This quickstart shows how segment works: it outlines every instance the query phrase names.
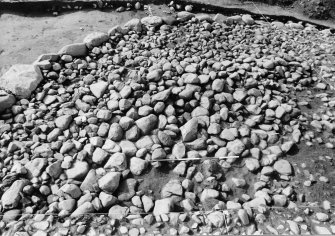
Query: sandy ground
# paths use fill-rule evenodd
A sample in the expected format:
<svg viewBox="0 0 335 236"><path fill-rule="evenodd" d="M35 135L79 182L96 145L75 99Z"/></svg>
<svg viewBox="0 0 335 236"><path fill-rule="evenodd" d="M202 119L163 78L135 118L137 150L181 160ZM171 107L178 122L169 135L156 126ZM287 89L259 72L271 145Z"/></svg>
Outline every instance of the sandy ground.
<svg viewBox="0 0 335 236"><path fill-rule="evenodd" d="M19 15L8 13L2 14L0 18L0 28L2 32L0 36L0 68L1 74L10 66L17 63L31 63L41 54L46 53L57 52L64 45L76 42L81 42L86 34L96 31L101 31L106 32L115 25L123 24L132 18L136 17L140 18L146 15L145 11L116 13L113 11L105 12L97 10L91 10L87 11L80 11L69 13L64 13L57 17L48 15L42 16ZM162 11L159 6L155 6L155 11Z"/></svg>
<svg viewBox="0 0 335 236"><path fill-rule="evenodd" d="M119 24L123 24L132 18L136 17L141 18L147 14L143 11L130 11L118 13L112 10L107 11L93 10L81 10L83 11L66 12L56 17L52 16L48 13L41 15L26 15L8 12L0 14L0 29L2 29L0 37L0 75L4 73L11 65L19 63L31 63L41 54L46 53L57 52L64 45L76 42L81 42L84 37L89 33L95 31L107 31L112 27ZM271 15L280 14L286 11L286 10L277 6L271 6L264 4L248 4L245 2L242 7L253 12L264 12ZM213 6L237 7L237 0L207 0ZM151 5L154 14L163 15L169 10L167 6L161 5ZM290 11L285 14L301 17L299 13ZM204 0L192 0L195 2L200 2Z"/></svg>

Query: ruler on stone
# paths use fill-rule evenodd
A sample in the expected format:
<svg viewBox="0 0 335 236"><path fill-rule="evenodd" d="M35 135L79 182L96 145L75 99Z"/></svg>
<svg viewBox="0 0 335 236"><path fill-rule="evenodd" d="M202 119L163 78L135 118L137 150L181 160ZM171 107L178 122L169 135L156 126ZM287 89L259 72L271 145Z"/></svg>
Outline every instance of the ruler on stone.
<svg viewBox="0 0 335 236"><path fill-rule="evenodd" d="M182 161L188 161L205 160L211 160L216 159L220 160L225 159L235 159L240 157L238 156L225 156L223 157L211 157L195 158L188 158L172 159L160 159L150 160L150 162L165 162Z"/></svg>

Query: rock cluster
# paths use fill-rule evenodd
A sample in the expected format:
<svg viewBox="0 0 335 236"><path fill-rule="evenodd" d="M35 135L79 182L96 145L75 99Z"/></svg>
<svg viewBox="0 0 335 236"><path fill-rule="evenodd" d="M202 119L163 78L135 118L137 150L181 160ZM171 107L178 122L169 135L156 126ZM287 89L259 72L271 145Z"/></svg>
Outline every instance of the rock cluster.
<svg viewBox="0 0 335 236"><path fill-rule="evenodd" d="M188 213L172 213L181 209L185 212L217 209L205 217L196 214L192 215L193 227L182 226L176 233L171 227L170 234L184 234L199 230L202 225L219 229L228 223L230 231L237 224L248 227L248 235L257 231L254 222L262 222L265 217L266 206L294 206L295 189L288 183L277 189L273 182L288 181L294 173L292 165L284 157L305 135L301 118L302 113L294 93L312 84L312 61L300 57L299 48L295 48L286 41L302 32L308 34L317 30L289 30L289 24L282 29L262 23L256 24L250 15L226 17L219 14L212 19L209 15L195 15L186 11L178 13L177 18L152 16L141 19L132 19L123 26L115 26L108 33L96 32L87 35L82 43L63 46L58 54L42 55L33 66L15 66L0 79L3 90L0 94L0 102L3 114L0 122L2 179L1 206L10 219L17 219L20 213L52 214L62 218L69 216L73 218L96 212L107 212L114 228L115 221L126 218L135 225L169 222L176 225L178 221L185 222ZM176 160L172 172L176 176L154 191L161 192L159 197L150 191L139 190L140 176L164 165L161 159ZM256 182L250 188L251 196L244 194L231 199L231 193L248 187L245 179L241 175L225 179L225 174L237 163L242 163L249 172L258 173ZM323 117L310 124L316 128L334 130L334 113L327 118ZM183 158L204 158L200 165L178 160ZM49 222L40 220L39 224L31 226L39 231L49 226ZM294 221L287 221L293 233L299 232ZM328 221L328 215L319 213L315 216L321 221ZM77 233L85 233L85 227L78 226ZM128 234L138 235L141 231L133 229ZM120 232L127 233L129 229L120 227ZM221 159L234 156L239 158ZM212 230L205 227L201 231Z"/></svg>

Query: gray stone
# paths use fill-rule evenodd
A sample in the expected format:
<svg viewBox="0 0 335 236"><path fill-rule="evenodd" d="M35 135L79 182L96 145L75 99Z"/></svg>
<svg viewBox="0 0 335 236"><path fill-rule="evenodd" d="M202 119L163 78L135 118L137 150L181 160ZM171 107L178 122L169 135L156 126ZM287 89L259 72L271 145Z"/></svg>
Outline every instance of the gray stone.
<svg viewBox="0 0 335 236"><path fill-rule="evenodd" d="M103 43L107 41L108 41L109 37L106 33L100 32L94 32L89 34L84 38L83 43L85 43L88 48L90 48L94 47L99 46Z"/></svg>
<svg viewBox="0 0 335 236"><path fill-rule="evenodd" d="M172 211L174 206L174 204L171 198L165 198L163 199L157 200L156 199L154 208L153 213L153 215L158 216L164 214L166 214Z"/></svg>
<svg viewBox="0 0 335 236"><path fill-rule="evenodd" d="M47 164L47 159L43 158L36 158L26 163L25 168L27 169L27 173L29 178L35 177L39 177L42 172Z"/></svg>
<svg viewBox="0 0 335 236"><path fill-rule="evenodd" d="M146 168L148 164L148 162L147 161L140 158L134 157L130 159L130 170L132 174L137 175L141 175Z"/></svg>
<svg viewBox="0 0 335 236"><path fill-rule="evenodd" d="M195 14L185 11L180 11L182 12L177 12L177 18L180 22L184 22L189 20L193 18L195 15Z"/></svg>
<svg viewBox="0 0 335 236"><path fill-rule="evenodd" d="M183 189L180 181L175 179L173 179L168 182L168 183L164 185L161 191L161 194L162 198L166 198L171 196L173 195L182 196L183 192Z"/></svg>
<svg viewBox="0 0 335 236"><path fill-rule="evenodd" d="M65 115L58 117L55 119L55 123L56 127L61 128L59 129L63 130L67 129L72 121L72 116L70 115Z"/></svg>
<svg viewBox="0 0 335 236"><path fill-rule="evenodd" d="M219 13L215 15L213 19L215 22L220 23L225 23L227 18L228 17L222 14Z"/></svg>
<svg viewBox="0 0 335 236"><path fill-rule="evenodd" d="M29 181L24 179L22 180L16 180L3 194L1 198L2 207L5 209L11 209L17 207L21 199L21 193L23 189L29 182Z"/></svg>
<svg viewBox="0 0 335 236"><path fill-rule="evenodd" d="M143 195L141 199L142 201L143 207L145 212L147 213L154 207L154 203L152 199L152 198L149 197L145 195Z"/></svg>
<svg viewBox="0 0 335 236"><path fill-rule="evenodd" d="M193 118L190 120L185 124L181 127L180 126L181 135L182 133L182 138L183 142L187 142L195 140L197 138L198 128L198 120L197 118Z"/></svg>
<svg viewBox="0 0 335 236"><path fill-rule="evenodd" d="M151 137L147 135L145 136L144 136L137 141L136 144L135 144L138 149L140 149L144 148L148 150L151 150L151 146L152 147L154 143Z"/></svg>
<svg viewBox="0 0 335 236"><path fill-rule="evenodd" d="M109 155L106 151L98 147L97 147L94 152L92 157L92 161L98 164L100 164L104 163L107 159Z"/></svg>
<svg viewBox="0 0 335 236"><path fill-rule="evenodd" d="M158 16L147 16L149 17L145 17L141 19L141 23L147 27L147 28L154 27L154 28L160 26L163 22L162 18Z"/></svg>
<svg viewBox="0 0 335 236"><path fill-rule="evenodd" d="M220 228L224 225L225 219L225 217L223 213L219 211L215 211L215 212L210 213L207 217L210 223L214 225L215 227Z"/></svg>
<svg viewBox="0 0 335 236"><path fill-rule="evenodd" d="M218 191L214 189L209 189L207 188L202 191L200 199L202 203L206 202L206 200L211 199L215 199L219 197L220 193Z"/></svg>
<svg viewBox="0 0 335 236"><path fill-rule="evenodd" d="M128 207L124 207L117 205L111 207L108 213L108 216L112 219L122 220L124 218L129 214L129 209Z"/></svg>
<svg viewBox="0 0 335 236"><path fill-rule="evenodd" d="M292 167L290 163L286 160L281 159L281 160L276 161L273 166L274 170L280 174L283 175L291 175L293 170L292 171Z"/></svg>
<svg viewBox="0 0 335 236"><path fill-rule="evenodd" d="M259 169L260 168L260 164L258 160L254 158L247 158L245 161L245 165L248 170L252 172L253 172Z"/></svg>
<svg viewBox="0 0 335 236"><path fill-rule="evenodd" d="M277 206L284 207L287 203L287 197L285 195L279 194L274 194L272 198L275 206Z"/></svg>
<svg viewBox="0 0 335 236"><path fill-rule="evenodd" d="M104 168L107 169L115 168L116 170L121 171L125 170L127 167L127 162L126 155L123 153L114 153L109 159L105 165Z"/></svg>
<svg viewBox="0 0 335 236"><path fill-rule="evenodd" d="M82 191L86 191L87 190L91 192L96 192L100 190L98 184L98 177L95 170L93 169L91 169L86 176L84 180L80 186L80 188Z"/></svg>
<svg viewBox="0 0 335 236"><path fill-rule="evenodd" d="M73 163L72 167L64 171L69 179L81 180L85 177L88 172L90 168L88 163L84 161L81 161L77 160Z"/></svg>
<svg viewBox="0 0 335 236"><path fill-rule="evenodd" d="M28 98L31 94L37 87L42 80L43 80L43 76L41 72L39 67L35 65L23 64L16 64L11 67L0 79L0 88L2 88L9 91L19 98Z"/></svg>
<svg viewBox="0 0 335 236"><path fill-rule="evenodd" d="M108 138L114 141L120 141L122 138L124 134L122 127L117 123L112 123L114 124L111 124L108 134Z"/></svg>
<svg viewBox="0 0 335 236"><path fill-rule="evenodd" d="M136 124L143 134L149 134L157 125L158 119L156 115L150 114L150 115L143 117L135 121Z"/></svg>
<svg viewBox="0 0 335 236"><path fill-rule="evenodd" d="M4 212L2 220L7 223L9 223L13 221L16 221L19 216L21 216L21 210L19 209L14 209Z"/></svg>
<svg viewBox="0 0 335 236"><path fill-rule="evenodd" d="M128 201L136 194L135 190L137 182L136 180L132 178L128 178L128 179L122 181L119 186L117 192L117 196L119 201Z"/></svg>
<svg viewBox="0 0 335 236"><path fill-rule="evenodd" d="M290 229L294 235L299 235L300 233L300 229L298 225L295 221L289 220L285 221L289 224Z"/></svg>
<svg viewBox="0 0 335 236"><path fill-rule="evenodd" d="M326 227L314 224L312 224L312 228L311 226L313 234L318 235L332 235L329 229Z"/></svg>
<svg viewBox="0 0 335 236"><path fill-rule="evenodd" d="M74 208L75 210L76 204L76 200L74 199L65 199L67 200L63 200L59 202L58 206L60 210L64 210L69 212L73 212Z"/></svg>
<svg viewBox="0 0 335 236"><path fill-rule="evenodd" d="M116 204L117 200L118 199L114 196L110 194L108 194L104 192L100 192L99 197L100 200L103 207L103 208L107 209L105 208L110 208L112 206Z"/></svg>
<svg viewBox="0 0 335 236"><path fill-rule="evenodd" d="M242 21L249 25L253 25L255 22L253 18L252 19L251 15L247 14L243 15L242 16Z"/></svg>
<svg viewBox="0 0 335 236"><path fill-rule="evenodd" d="M60 55L70 55L74 57L79 57L86 56L88 52L88 51L87 47L85 43L73 43L75 44L64 45L66 46L62 47L58 53Z"/></svg>
<svg viewBox="0 0 335 236"><path fill-rule="evenodd" d="M318 212L315 214L317 219L318 220L322 222L328 221L330 217L328 216L329 215L321 212Z"/></svg>
<svg viewBox="0 0 335 236"><path fill-rule="evenodd" d="M124 27L129 29L130 30L138 32L141 32L142 30L142 25L141 20L137 18L134 18L125 23Z"/></svg>
<svg viewBox="0 0 335 236"><path fill-rule="evenodd" d="M240 155L245 149L245 145L238 139L235 140L227 143L227 148L228 150L236 155Z"/></svg>
<svg viewBox="0 0 335 236"><path fill-rule="evenodd" d="M10 108L15 104L16 100L14 96L2 90L0 90L0 113L4 111L8 108Z"/></svg>
<svg viewBox="0 0 335 236"><path fill-rule="evenodd" d="M72 198L77 199L81 196L82 193L80 189L77 185L73 184L69 183L71 184L66 184L64 185L59 189L60 193L65 193L71 196Z"/></svg>
<svg viewBox="0 0 335 236"><path fill-rule="evenodd" d="M152 102L153 103L161 101L166 101L169 97L171 93L171 89L166 89L168 90L164 90L153 95L152 96L151 98Z"/></svg>
<svg viewBox="0 0 335 236"><path fill-rule="evenodd" d="M59 160L57 160L57 161L50 164L46 169L46 173L48 173L51 177L55 179L59 177L62 172L61 163L63 163Z"/></svg>
<svg viewBox="0 0 335 236"><path fill-rule="evenodd" d="M243 225L248 225L249 223L249 217L247 211L244 209L239 209L238 212L238 216Z"/></svg>
<svg viewBox="0 0 335 236"><path fill-rule="evenodd" d="M137 148L134 143L127 140L122 140L119 145L120 145L122 152L123 153L128 157L132 157L135 156L136 152L137 152Z"/></svg>
<svg viewBox="0 0 335 236"><path fill-rule="evenodd" d="M90 202L86 202L81 205L79 206L78 207L71 215L72 218L74 218L82 216L86 214L93 213L95 212L95 209L92 203Z"/></svg>
<svg viewBox="0 0 335 236"><path fill-rule="evenodd" d="M112 194L119 186L120 179L121 177L121 173L119 172L108 172L108 173L98 180L98 184L100 188L108 193Z"/></svg>
<svg viewBox="0 0 335 236"><path fill-rule="evenodd" d="M103 81L100 81L96 83L90 85L90 89L94 96L98 98L101 98L105 92L108 86L108 83Z"/></svg>

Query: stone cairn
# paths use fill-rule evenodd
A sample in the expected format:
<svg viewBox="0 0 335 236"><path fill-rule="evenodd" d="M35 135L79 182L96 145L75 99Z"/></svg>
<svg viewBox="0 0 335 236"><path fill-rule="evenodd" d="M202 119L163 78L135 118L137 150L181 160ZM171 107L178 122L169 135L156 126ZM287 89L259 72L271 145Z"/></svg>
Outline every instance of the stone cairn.
<svg viewBox="0 0 335 236"><path fill-rule="evenodd" d="M32 65L14 65L0 79L0 146L1 186L0 190L2 219L0 229L4 231L14 228L16 232L45 236L56 218L65 222L58 228L57 235L82 234L91 230L87 221L89 215L94 215L104 227L104 233L128 233L132 235L161 231L172 235L194 233L262 233L258 225L265 220L270 207L296 208L296 192L290 182L295 170L284 156L302 140L309 142L314 138L306 133L306 126L328 131L330 135L325 147L334 148L334 111L329 110L327 115L312 120L301 111L296 93L309 87L326 90L327 84L312 75L312 66L318 65L313 58L304 57L312 48L301 47L296 37L303 39L306 35L320 41L330 31L320 31L313 27L295 23L288 23L255 21L250 15L228 17L218 14L213 18L205 14L195 14L184 11L168 17L150 16L140 19L132 19L123 26L115 26L107 32L95 32L87 35L82 43L66 45L57 53L41 55ZM171 179L144 179L151 173L168 167ZM255 181L251 183L240 174L228 175L237 166L245 171L245 175L253 176ZM294 233L301 233L297 221L288 220L289 229ZM318 212L317 220L329 221L329 214ZM157 184L151 189L140 188L141 184L150 181ZM335 99L326 99L329 109L335 106ZM125 220L131 224L127 226L117 223ZM269 232L278 233L275 228L268 227ZM171 225L164 229L164 223ZM278 182L286 183L278 187Z"/></svg>

